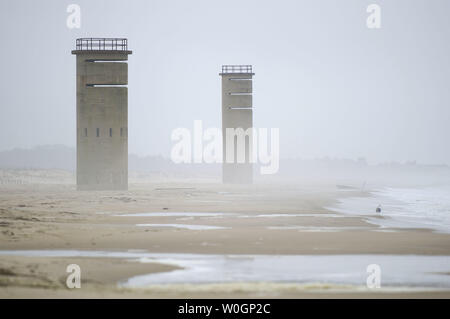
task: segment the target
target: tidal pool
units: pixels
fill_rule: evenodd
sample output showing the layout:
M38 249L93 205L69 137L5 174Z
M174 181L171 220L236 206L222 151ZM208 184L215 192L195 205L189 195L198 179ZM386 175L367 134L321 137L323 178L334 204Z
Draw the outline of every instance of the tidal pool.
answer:
M368 265L378 265L380 270L380 282L382 288L419 289L437 289L450 290L450 256L400 255L238 255L151 253L144 251L93 251L71 250L5 250L0 252L0 256L57 257L92 257L121 258L135 260L144 263L161 263L179 266L183 269L173 271L134 276L118 284L127 287L145 287L153 285L180 284L249 283L288 283L297 284L320 283L334 285L351 285L357 287L365 287L369 275L368 270Z

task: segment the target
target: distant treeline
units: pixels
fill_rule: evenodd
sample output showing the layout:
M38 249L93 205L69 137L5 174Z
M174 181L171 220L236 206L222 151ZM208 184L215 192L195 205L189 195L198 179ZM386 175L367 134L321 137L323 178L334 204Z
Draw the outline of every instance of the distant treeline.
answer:
M32 149L15 149L4 151L0 151L0 169L57 169L75 171L76 167L76 152L75 148L62 145L45 145L43 146L38 146ZM203 172L216 172L220 167L217 165L198 165L174 164L169 158L165 158L161 156L147 156L143 157L132 154L129 154L129 169L137 171L160 172L160 171L177 172L183 171L191 168L195 170L199 169Z
M255 165L255 177L265 179L279 178L301 180L313 180L330 179L338 181L344 181L349 179L356 180L362 183L381 179L393 181L421 180L428 181L450 180L450 168L446 165L424 165L413 162L400 163L394 162L375 165L370 165L362 158L354 160L346 159L320 158L311 160L299 159L285 159L280 161L280 168L278 173L274 175L259 175L258 165ZM47 145L36 147L32 149L16 149L0 152L0 169L55 169L75 171L76 165L76 152L74 148L62 145ZM155 172L166 174L189 175L193 174L221 176L221 164L175 164L168 158L160 156L148 156L142 157L130 153L129 158L129 171Z

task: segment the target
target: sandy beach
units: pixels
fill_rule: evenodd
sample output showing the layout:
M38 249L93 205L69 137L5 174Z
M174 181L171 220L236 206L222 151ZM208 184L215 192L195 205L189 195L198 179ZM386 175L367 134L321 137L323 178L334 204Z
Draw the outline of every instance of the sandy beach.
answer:
M261 312L251 299L323 299L450 299L450 92L447 86L450 78L450 1L204 1L62 1L1 0L2 40L0 142L0 299L70 299L153 299L144 303L146 316L160 310L167 316L278 316L280 309L303 315L303 304L291 300ZM62 312L41 301L45 314L74 312L75 306L65 304ZM203 306L188 299L228 299L230 308L214 306L222 302L208 300ZM315 314L329 308L335 317L339 309L312 301ZM368 305L369 312L386 311L386 304ZM126 317L132 307L114 303L113 312L120 308ZM406 307L416 313L415 302L400 306L399 314L404 315ZM9 309L28 309L21 300ZM346 315L355 309L340 302ZM229 299L243 299L232 305Z
M332 183L302 185L282 184L276 185L264 184L247 187L233 187L206 181L189 182L170 181L130 185L129 191L77 192L72 184L2 185L0 195L0 251L42 250L61 251L145 252L164 254L251 255L396 255L450 256L450 235L425 229L382 229L362 217L336 213L325 208L334 205L340 197L369 196L369 192L351 188L344 191ZM124 258L72 256L68 257L55 256L47 257L2 254L0 258L0 298L85 298L89 297L112 298L206 298L269 297L282 298L376 298L380 297L395 298L449 298L450 291L446 289L380 289L376 291L359 286L273 282L234 283L230 282L194 284L150 285L138 288L124 287L119 284L134 276L156 273L171 272L182 267L173 263L150 262L144 263L137 258ZM79 264L82 270L82 289L68 289L64 283L67 277L66 268L68 264ZM372 218L386 218L375 214Z

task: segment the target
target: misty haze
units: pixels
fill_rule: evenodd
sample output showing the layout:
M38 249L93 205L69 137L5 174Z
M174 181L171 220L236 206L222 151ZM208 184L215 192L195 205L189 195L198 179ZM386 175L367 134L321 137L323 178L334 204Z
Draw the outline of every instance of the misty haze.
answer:
M450 89L449 1L266 0L70 1L0 1L1 62L0 157L0 298L297 298L450 298ZM185 303L177 310L180 315L196 310Z

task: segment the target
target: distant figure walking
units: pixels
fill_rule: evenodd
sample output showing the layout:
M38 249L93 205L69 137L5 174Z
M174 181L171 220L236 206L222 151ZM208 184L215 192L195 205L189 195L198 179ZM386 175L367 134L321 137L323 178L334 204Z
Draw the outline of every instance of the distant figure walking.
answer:
M377 214L378 213L381 213L381 205L378 205L376 209Z

